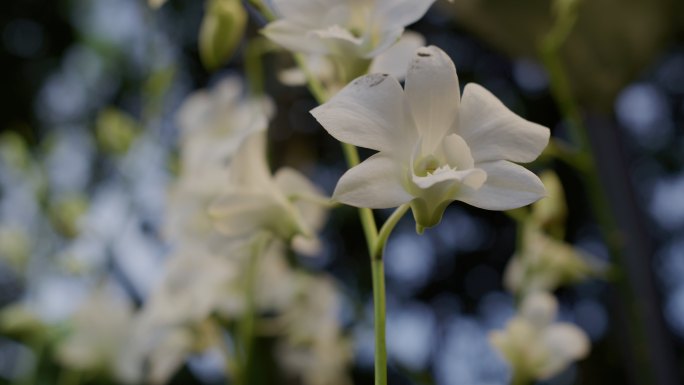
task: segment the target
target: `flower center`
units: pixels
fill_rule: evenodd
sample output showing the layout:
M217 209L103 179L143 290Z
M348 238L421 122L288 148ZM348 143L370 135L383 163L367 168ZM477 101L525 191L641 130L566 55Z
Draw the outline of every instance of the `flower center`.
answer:
M428 155L424 157L419 159L414 165L414 174L417 176L426 177L424 176L439 174L449 170L456 170L457 168L450 165L446 162L433 155Z

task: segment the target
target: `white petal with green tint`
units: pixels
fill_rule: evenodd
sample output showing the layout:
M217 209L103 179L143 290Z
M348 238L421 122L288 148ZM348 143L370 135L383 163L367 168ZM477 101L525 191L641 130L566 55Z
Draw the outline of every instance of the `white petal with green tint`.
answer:
M379 153L370 157L357 166L347 171L340 179L333 195L333 199L352 206L374 208L386 208L395 207L407 202L414 198L405 190L400 181L400 172L397 168L397 164L395 160L383 154Z
M412 127L404 129L406 109L403 91L397 80L385 74L372 74L357 79L338 93L328 102L312 110L311 113L331 135L340 141L363 147L380 151L391 151L397 149L397 144L401 141L412 141L415 134L411 133Z
M409 67L406 78L405 93L418 131L423 141L423 150L427 152L433 151L451 127L457 116L459 110L460 94L459 84L454 64L446 54L439 48L432 46L420 48L415 52L414 57Z
M550 133L549 129L540 125L526 120L513 113L495 96L478 84L470 83L465 88L461 104L459 120L451 131L460 134L469 143L476 162L483 162L503 159L515 162L530 162L537 158L548 143Z
M536 175L523 167L504 160L480 164L476 165L488 175L485 184L476 190L470 189L462 189L456 199L477 207L490 210L507 210L524 206L534 202L545 196L546 192L544 186Z

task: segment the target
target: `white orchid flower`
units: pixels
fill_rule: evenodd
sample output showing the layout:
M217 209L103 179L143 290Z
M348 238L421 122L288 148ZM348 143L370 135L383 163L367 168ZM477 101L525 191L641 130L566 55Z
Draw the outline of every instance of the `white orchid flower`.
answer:
M549 141L549 129L521 118L509 110L491 93L475 83L466 85L462 99L454 64L441 49L431 46L418 49L408 70L404 90L396 79L385 74L372 74L358 78L338 93L328 102L310 111L332 136L343 142L380 151L343 175L334 192L333 199L353 206L371 208L389 208L410 203L419 230L438 224L445 208L450 202L458 200L480 208L492 210L508 210L532 203L545 195L544 186L535 174L512 162L530 162L540 154Z
M406 26L420 20L435 0L274 0L275 9L281 18L268 24L262 32L271 40L291 51L307 54L325 55L334 67L336 83L345 84L359 75L367 73L372 59L387 49L399 40Z
M70 320L70 331L64 339L59 341L56 352L58 360L64 365L72 369L91 372L102 371L112 374L117 374L118 365L124 358L126 347L132 336L132 330L134 323L133 307L125 298L115 295L114 291L109 291L104 288L98 288L89 296L72 316Z
M581 281L590 277L600 275L606 271L606 265L592 256L577 249L569 244L550 237L543 233L538 227L531 225L526 225L523 229L522 248L511 259L506 268L504 279L504 283L507 289L514 293L524 293L541 290L552 291L563 285Z
M421 34L411 31L406 31L394 45L372 59L368 73L386 73L400 80L405 78L407 69L416 49L425 45L425 39ZM306 67L324 86L332 95L344 87L348 83L339 78L334 61L327 56L319 54L311 54L306 56ZM302 86L307 84L306 74L300 67L292 67L281 71L278 75L279 80L284 84L292 86Z
M327 206L328 198L302 174L291 168L282 168L272 175L266 161L266 141L265 132L258 132L248 137L230 164L229 186L228 191L217 199L210 207L210 213L215 219L215 225L220 232L230 237L250 237L262 231L267 231L284 240L291 241L296 237L315 238L315 232L322 227L327 216Z
M414 23L424 15L435 0L274 0L275 9L281 18L268 24L263 32L267 37L286 48L296 52L341 55L349 55L360 58L370 59L391 46L398 40L407 25Z
M178 184L188 190L215 194L224 188L227 166L232 157L246 137L257 131L266 130L273 111L272 102L267 98L254 98L246 97L242 81L236 77L225 77L210 90L202 90L194 92L185 100L178 113L177 119L181 135L181 161L182 173ZM220 174L224 174L224 178L216 178Z
M571 323L554 322L557 312L558 305L556 299L551 295L545 292L535 292L526 297L523 303L519 314L508 322L505 330L493 331L490 335L490 342L501 353L503 357L511 366L515 376L528 380L535 379L545 380L552 377L560 372L573 362L587 356L591 347L587 335L580 329Z

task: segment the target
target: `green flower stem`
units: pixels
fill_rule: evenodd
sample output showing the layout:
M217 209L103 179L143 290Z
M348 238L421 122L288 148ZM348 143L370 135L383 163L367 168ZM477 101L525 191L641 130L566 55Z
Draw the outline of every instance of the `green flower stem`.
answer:
M248 41L245 51L244 68L251 91L254 95L262 95L265 89L264 84L264 79L263 62L262 57L267 53L274 49L274 48L270 41L263 37L256 37L249 40Z
M528 385L532 384L532 380L527 376L515 371L511 380L511 384L514 385Z
M385 288L384 265L384 259L381 257L371 259L373 288L374 310L375 360L375 385L387 385L387 362L386 339L386 303Z
M249 0L249 2L267 21L271 21L275 19L275 15L272 12L269 7L264 4L262 0Z
M359 214L371 260L373 290L375 338L375 385L387 385L386 319L386 304L384 266L383 252L389 236L401 217L407 212L410 206L405 204L395 210L382 227L379 234L372 210L367 208L359 208ZM329 96L323 85L309 70L306 64L304 56L300 54L294 54L295 60L307 79L308 88L319 104L323 104L328 100ZM357 148L350 144L342 143L342 147L348 167L351 168L361 163Z
M42 361L46 353L47 347L47 342L39 337L37 341L30 341L29 345L33 350L35 359L33 363L32 367L27 375L18 379L17 381L18 385L32 385L38 383L41 366Z
M239 355L240 368L236 383L242 385L247 385L251 384L250 375L251 368L253 364L252 350L254 339L254 329L256 314L256 281L260 259L266 248L270 240L269 236L265 234L259 234L254 239L251 252L247 261L247 268L245 276L245 306L244 313L238 326L238 332L242 349L239 348L235 350Z
M407 203L397 208L392 214L385 222L380 230L377 238L371 251L371 255L372 259L383 259L383 252L390 234L398 222L408 210L411 206Z
M80 384L81 380L81 376L79 372L75 370L72 370L67 368L63 368L60 372L57 382L57 385L76 385Z
M299 67L304 73L307 80L307 84L310 91L319 104L325 103L328 99L328 93L321 82L311 72L306 64L305 57L301 54L294 54L294 57ZM359 208L359 213L369 252L372 256L374 247L378 236L377 226L371 209L365 208ZM352 168L360 163L360 158L356 147L347 143L341 143L343 151L348 167Z
M383 256L385 247L390 234L400 219L409 209L409 204L404 204L396 209L383 225L376 240L373 244L371 251L371 260L374 304L375 348L375 385L387 385L387 361L386 338L386 303L384 267L384 260Z
M626 262L622 254L623 248L622 236L617 222L610 210L610 205L602 185L600 177L595 166L595 157L592 151L587 129L584 124L581 112L572 92L569 79L560 56L560 49L564 43L577 17L577 10L574 9L567 14L559 14L555 24L542 42L540 49L540 56L549 74L551 92L568 124L571 135L579 151L568 164L574 167L582 176L586 184L592 210L596 217L612 258L618 265L625 266ZM646 350L649 340L647 327L642 314L643 306L635 305L627 309L629 334L635 339L629 344L634 347L634 352L638 369L634 372L639 373L638 383L655 383L655 372ZM616 282L624 304L634 304L634 289L623 277Z
M324 103L329 99L328 93L323 85L315 75L311 72L306 63L306 56L302 54L298 53L293 53L293 56L297 65L304 74L306 79L308 88L311 93L320 105Z

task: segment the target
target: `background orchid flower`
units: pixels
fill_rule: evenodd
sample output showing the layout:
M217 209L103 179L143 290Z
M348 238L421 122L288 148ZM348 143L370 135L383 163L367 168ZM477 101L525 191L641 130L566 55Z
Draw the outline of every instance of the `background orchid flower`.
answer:
M519 314L509 321L504 331L495 331L490 334L490 341L512 367L515 377L519 382L513 383L525 383L533 379L547 379L559 373L574 361L585 357L589 352L590 344L587 336L582 330L572 324L559 322L554 322L557 312L558 304L553 296L545 292L535 292L526 297L523 303Z
M425 39L420 33L406 30L395 44L372 59L369 70L370 73L387 73L402 81L405 77L407 69L416 49L425 45ZM347 83L344 79L339 79L335 66L335 62L327 56L319 54L308 54L306 58L307 68L332 95L343 88ZM300 67L293 67L282 70L278 75L279 80L284 84L292 86L302 86L307 84L306 74Z
M273 112L272 102L266 97L246 97L242 81L237 77L226 77L216 84L212 89L196 91L188 97L182 105L177 115L177 120L180 130L182 175L178 183L194 191L215 193L225 186L225 174L228 163L243 141L254 132L266 129ZM216 178L219 173L224 173L224 178Z
M228 190L211 205L210 213L215 219L215 224L218 230L227 236L236 237L252 236L262 231L269 231L277 237L289 241L298 236L313 238L316 230L321 228L327 215L327 197L304 176L294 169L282 168L272 175L266 161L266 141L265 132L258 132L248 137L231 162Z
M540 290L552 291L563 285L574 283L595 276L600 276L607 268L604 263L592 256L575 248L570 244L560 241L548 236L535 226L527 225L523 229L522 243L521 248L511 259L505 270L504 283L507 289L514 293L525 293Z
M406 26L415 22L425 14L435 0L284 0L275 0L274 5L281 18L268 24L262 32L271 40L294 52L329 55L345 62L346 79L351 79L366 71L371 59L394 44L401 36Z
M132 332L134 319L132 306L125 297L115 295L116 293L105 288L98 288L89 296L71 317L69 330L65 338L59 342L56 352L58 360L69 368L93 373L102 372L115 376L119 375L119 366L125 360L126 348L132 336Z
M438 224L445 208L451 201L458 200L483 209L506 210L531 204L545 195L544 185L535 174L512 162L530 162L540 154L549 141L549 129L521 118L509 110L491 93L475 83L466 85L462 99L454 63L441 49L431 46L417 50L407 73L404 90L396 79L386 74L372 74L358 78L338 93L328 102L312 110L312 114L332 136L343 142L380 151L343 175L337 185L332 199L352 206L372 208L388 208L410 203L419 230Z

